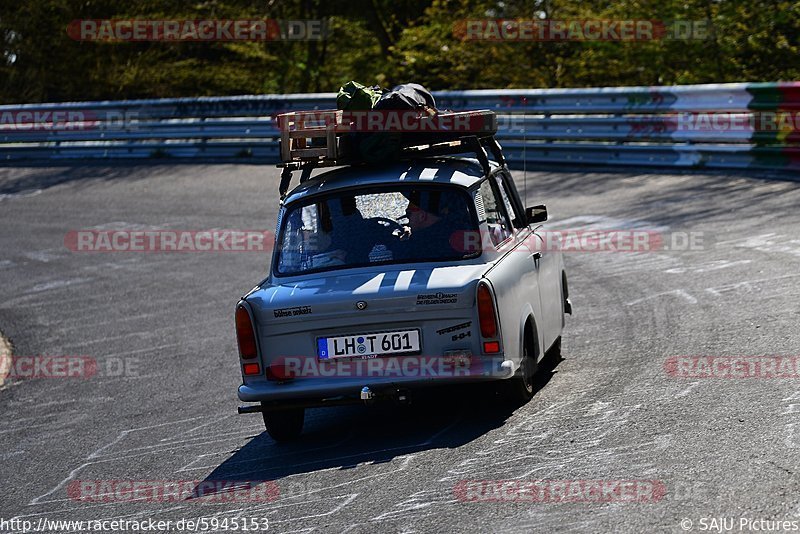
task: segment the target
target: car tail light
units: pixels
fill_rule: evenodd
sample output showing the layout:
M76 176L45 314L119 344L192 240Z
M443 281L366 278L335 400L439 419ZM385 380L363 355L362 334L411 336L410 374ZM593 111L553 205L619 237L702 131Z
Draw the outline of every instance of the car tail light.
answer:
M483 349L485 353L489 354L496 353L500 353L500 345L498 341L489 341L483 343Z
M251 359L257 357L257 348L254 328L249 314L246 308L241 305L237 307L235 316L236 330L239 351L241 359Z
M243 367L243 371L245 375L256 375L260 374L260 367L258 363L246 363Z
M493 298L489 288L486 284L482 283L478 285L477 294L477 301L479 320L481 335L484 338L495 338L497 335L497 327L495 309Z

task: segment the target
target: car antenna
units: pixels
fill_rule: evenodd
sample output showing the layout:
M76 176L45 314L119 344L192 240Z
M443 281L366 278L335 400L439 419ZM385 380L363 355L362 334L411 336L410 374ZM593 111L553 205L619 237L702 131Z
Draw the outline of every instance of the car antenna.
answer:
M527 206L528 199L527 196L527 170L526 147L527 144L526 139L526 114L524 110L523 113L523 172L524 194L525 198L523 204L525 206ZM527 98L523 96L523 108L527 108Z

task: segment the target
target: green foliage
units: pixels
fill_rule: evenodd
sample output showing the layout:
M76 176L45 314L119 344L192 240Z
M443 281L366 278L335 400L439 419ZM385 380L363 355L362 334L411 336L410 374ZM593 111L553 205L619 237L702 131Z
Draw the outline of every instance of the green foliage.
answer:
M446 89L655 85L742 81L800 80L800 3L788 0L587 0L300 0L288 3L275 0L201 0L196 2L141 0L30 0L0 3L0 103L332 91L351 79L386 86L414 80L434 90ZM78 42L67 36L67 24L76 19L197 19L216 18L327 19L331 33L323 41L241 42ZM467 19L535 19L541 17L559 20L710 20L713 31L706 40L599 41L561 42L465 40L459 30Z

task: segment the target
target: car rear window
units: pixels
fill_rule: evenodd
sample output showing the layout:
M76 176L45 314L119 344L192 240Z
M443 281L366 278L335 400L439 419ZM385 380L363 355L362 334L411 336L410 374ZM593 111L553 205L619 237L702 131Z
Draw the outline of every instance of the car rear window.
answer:
M477 221L471 198L465 191L451 187L425 186L397 186L365 191L346 191L315 197L301 204L289 206L281 218L275 272L279 275L292 275L380 264L458 260L476 256L476 252L463 246L464 233L477 231Z

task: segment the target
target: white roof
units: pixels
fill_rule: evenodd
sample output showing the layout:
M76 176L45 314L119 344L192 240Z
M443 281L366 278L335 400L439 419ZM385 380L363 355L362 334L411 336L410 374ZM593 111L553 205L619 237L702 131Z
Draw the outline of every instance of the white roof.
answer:
M286 200L287 204L309 195L352 187L363 187L390 183L411 184L450 184L468 188L485 176L483 169L477 160L464 158L431 158L396 162L383 166L350 166L322 173L301 184L289 193ZM492 168L496 168L498 164L491 162Z

